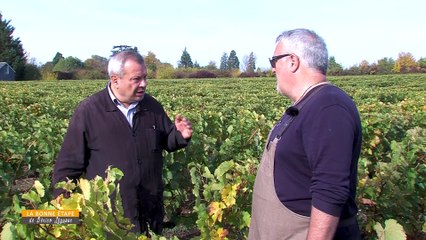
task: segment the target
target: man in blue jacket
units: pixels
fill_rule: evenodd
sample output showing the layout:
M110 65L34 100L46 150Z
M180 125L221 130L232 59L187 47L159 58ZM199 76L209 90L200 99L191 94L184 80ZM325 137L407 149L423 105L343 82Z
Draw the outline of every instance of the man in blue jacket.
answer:
M60 152L54 168L53 177L53 184L67 179L77 179L83 175L88 179L92 179L97 175L105 177L105 171L109 165L123 170L124 176L120 183L120 188L125 217L129 218L134 225L134 231L143 233L147 231L147 222L150 229L161 234L164 214L163 199L163 185L162 176L163 160L162 151L166 150L170 152L183 148L188 144L192 135L192 126L190 122L178 114L173 124L158 101L146 93L147 81L147 69L143 58L139 53L131 51L125 51L112 56L108 64L108 72L110 80L106 88L82 101L73 114ZM56 196L63 192L59 189L55 189Z

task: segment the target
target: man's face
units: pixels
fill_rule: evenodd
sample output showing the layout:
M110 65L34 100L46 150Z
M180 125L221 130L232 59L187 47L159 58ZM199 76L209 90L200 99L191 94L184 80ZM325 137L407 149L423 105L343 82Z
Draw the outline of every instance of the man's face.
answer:
M288 88L286 81L286 78L288 70L287 64L290 56L289 56L278 59L275 63L275 67L271 70L276 73L277 83L276 88L278 92L282 95L286 95L285 93L286 88ZM285 48L282 42L279 42L276 46L274 53L274 56L277 56L290 53L285 50Z
M126 107L133 103L142 100L143 96L144 96L147 84L146 75L147 77L147 70L145 64L139 64L136 60L128 59L125 63L123 69L123 73L122 77L117 76L113 76L111 89L112 88L115 95L121 103L122 102Z

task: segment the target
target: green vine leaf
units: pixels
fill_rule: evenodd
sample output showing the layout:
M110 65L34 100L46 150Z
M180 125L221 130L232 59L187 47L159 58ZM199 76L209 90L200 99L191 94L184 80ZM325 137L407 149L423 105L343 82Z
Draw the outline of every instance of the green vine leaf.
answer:
M29 201L33 203L39 203L41 200L39 195L34 191L29 191L31 192L25 193L22 195L22 199L28 200Z
M392 219L389 219L385 221L385 226L384 230L382 226L379 222L375 224L374 228L377 234L379 240L405 240L407 237L405 232L403 228L396 220Z
M13 227L12 223L8 222L3 227L3 229L1 233L1 239L4 239L13 240L17 239L14 233L14 225Z
M217 168L214 173L214 174L218 179L223 176L226 172L233 168L235 164L234 163L233 161L226 161L222 163L217 167Z
M37 192L40 197L44 197L45 193L45 189L43 185L39 182L41 181L36 180L34 183L34 188L35 188Z

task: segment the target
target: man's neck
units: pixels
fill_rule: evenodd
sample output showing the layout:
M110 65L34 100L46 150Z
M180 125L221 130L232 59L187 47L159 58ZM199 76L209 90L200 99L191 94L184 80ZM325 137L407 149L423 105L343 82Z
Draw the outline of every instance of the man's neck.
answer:
M311 90L317 85L321 85L322 84L327 83L326 77L324 74L317 72L310 72L310 73L300 79L297 80L300 84L295 95L294 99L291 100L295 103L294 104L298 102Z
M108 86L110 90L112 95L114 95L111 97L114 97L123 107L127 109L129 108L131 104L130 103L126 103L121 100L120 100L118 92L109 84Z

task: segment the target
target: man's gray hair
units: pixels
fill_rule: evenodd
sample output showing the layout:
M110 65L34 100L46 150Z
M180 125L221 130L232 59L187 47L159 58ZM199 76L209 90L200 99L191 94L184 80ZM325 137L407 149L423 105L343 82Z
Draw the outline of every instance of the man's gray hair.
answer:
M293 30L285 31L278 36L275 43L283 42L285 46L289 53L293 53L297 55L300 59L308 68L312 68L318 70L325 75L327 71L328 65L328 53L326 45L323 39L318 35L314 31L306 29L295 29Z
M123 70L125 62L129 59L130 59L134 60L140 64L145 64L144 61L143 57L137 52L133 51L123 51L114 55L109 59L108 66L108 74L110 78L113 75L117 75L120 77L124 76L123 75Z

